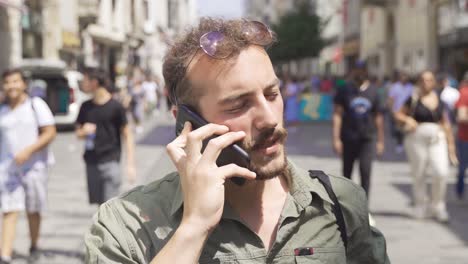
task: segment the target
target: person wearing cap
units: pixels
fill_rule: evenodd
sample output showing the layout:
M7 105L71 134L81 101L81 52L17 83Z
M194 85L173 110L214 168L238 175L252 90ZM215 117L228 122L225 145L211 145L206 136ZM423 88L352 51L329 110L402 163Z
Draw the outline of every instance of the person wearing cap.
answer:
M85 237L87 263L306 263L312 260L324 263L389 263L383 235L368 225L366 195L359 186L344 178L303 170L287 159L284 144L287 134L283 118L283 102L277 77L265 48L273 43L274 35L264 24L255 21L210 19L202 18L199 25L191 30L172 46L165 58L163 69L165 81L174 106L173 111L174 116L189 106L210 123L195 130L188 121L179 136L167 145L167 152L177 170L161 179L133 190L104 204L95 216L90 230ZM250 156L249 165L244 167L232 163L218 166L216 162L222 150L235 142L239 143ZM320 179L329 179L336 195L329 195ZM332 211L341 203L342 215ZM206 148L202 151L203 141L207 142ZM240 185L238 177L245 180ZM322 178L311 178L312 174Z
M458 198L461 199L464 197L465 189L465 185L464 181L466 169L468 166L468 70L464 75L459 91L460 95L455 107L457 111L456 119L458 126L457 138L457 142L459 162L458 174L456 188L456 193Z

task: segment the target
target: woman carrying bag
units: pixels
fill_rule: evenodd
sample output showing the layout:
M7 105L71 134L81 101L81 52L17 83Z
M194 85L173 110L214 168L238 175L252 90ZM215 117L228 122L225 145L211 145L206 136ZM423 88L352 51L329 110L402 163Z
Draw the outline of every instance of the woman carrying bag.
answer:
M415 208L413 212L414 219L422 219L429 216L434 217L441 222L447 222L449 218L446 207L445 195L450 164L458 164L453 136L448 116L443 104L435 90L436 84L434 74L430 71L425 71L419 76L417 86L412 96L407 100L405 104L395 115L396 120L400 123L405 132L404 145L409 162L413 179L413 195ZM427 198L427 191L426 178L432 173L432 187L430 201Z

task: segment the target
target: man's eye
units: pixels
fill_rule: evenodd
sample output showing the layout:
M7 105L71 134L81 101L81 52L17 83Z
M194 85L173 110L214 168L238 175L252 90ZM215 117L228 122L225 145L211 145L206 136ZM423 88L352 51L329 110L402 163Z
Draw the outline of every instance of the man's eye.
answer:
M272 101L276 99L278 95L279 94L275 92L275 93L266 94L265 96L268 100Z
M241 111L247 106L247 102L244 102L236 104L229 108L230 109L225 110L225 112L230 113L236 113Z

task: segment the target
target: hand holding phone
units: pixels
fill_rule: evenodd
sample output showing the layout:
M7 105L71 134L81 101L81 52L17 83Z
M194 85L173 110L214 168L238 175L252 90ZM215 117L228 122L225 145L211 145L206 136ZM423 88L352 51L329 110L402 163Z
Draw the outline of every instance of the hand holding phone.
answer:
M217 158L223 149L245 138L245 133L240 131L238 132L229 131L228 127L211 123L193 131L190 122L186 122L184 128L181 133L177 138L167 145L167 151L169 156L179 172L179 179L183 195L183 213L180 228L187 230L194 230L200 231L199 235L209 235L219 222L223 213L225 202L225 184L226 180L236 177L240 177L252 180L256 179L256 174L248 169L232 164L220 167L216 163ZM202 153L201 149L204 141L213 135L221 135L213 138Z
M250 158L247 152L243 149L237 144L233 144L223 149L216 162L219 167L227 165L233 163L241 167L249 169L250 165ZM178 112L176 120L176 135L178 136L181 132L186 121L191 122L193 130L197 129L209 123L203 118L192 108L186 105L178 105ZM239 185L243 185L245 183L245 179L236 177L230 179L235 183ZM203 141L202 153L203 152L208 142L212 137Z

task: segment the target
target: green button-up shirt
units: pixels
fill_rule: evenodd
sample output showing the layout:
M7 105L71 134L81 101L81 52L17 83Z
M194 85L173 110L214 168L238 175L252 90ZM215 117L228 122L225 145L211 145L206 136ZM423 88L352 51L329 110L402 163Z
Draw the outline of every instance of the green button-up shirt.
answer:
M336 264L340 263L373 264L390 263L387 256L385 240L379 231L369 227L367 203L365 194L361 187L342 177L330 176L331 183L342 207L347 228L348 248L346 253L335 218L331 210L332 202L322 184L316 179L310 178L308 171L298 168L289 161L289 168L291 172L291 186L280 219L276 239L271 249L267 251L260 238L246 226L233 209L226 203L220 223L207 240L198 263L311 263ZM172 173L162 179L145 186L138 187L127 193L102 205L95 216L90 230L85 237L87 263L149 263L170 239L181 222L183 199L178 173ZM313 248L308 256L295 256L295 248Z

